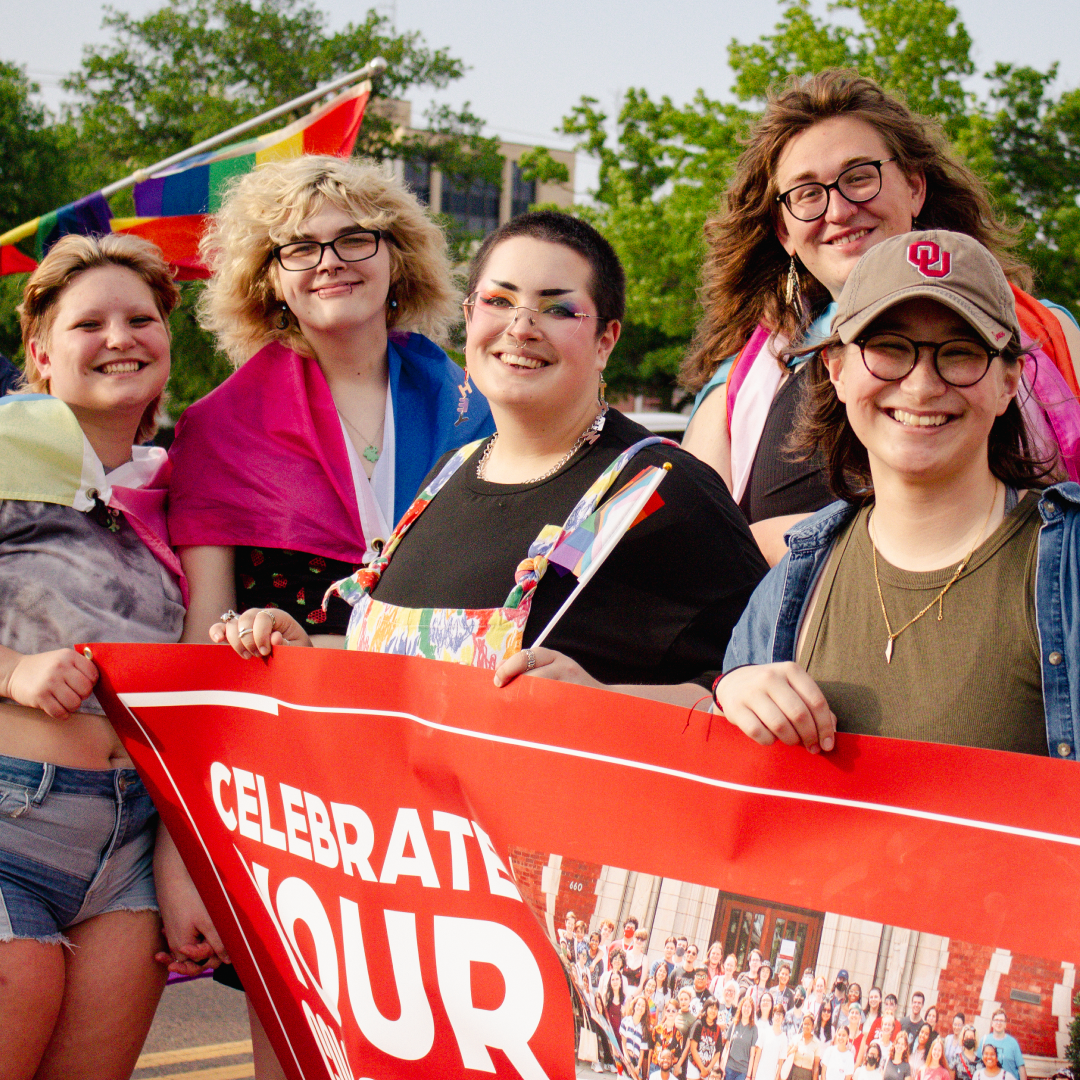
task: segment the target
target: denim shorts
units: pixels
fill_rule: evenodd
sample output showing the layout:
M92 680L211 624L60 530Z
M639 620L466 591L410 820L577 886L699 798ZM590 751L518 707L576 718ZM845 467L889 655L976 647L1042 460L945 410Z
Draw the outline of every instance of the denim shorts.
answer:
M134 769L108 770L73 769L0 755L0 942L27 938L50 943L66 943L63 931L100 914L115 911L158 910L152 866L157 814L146 789Z

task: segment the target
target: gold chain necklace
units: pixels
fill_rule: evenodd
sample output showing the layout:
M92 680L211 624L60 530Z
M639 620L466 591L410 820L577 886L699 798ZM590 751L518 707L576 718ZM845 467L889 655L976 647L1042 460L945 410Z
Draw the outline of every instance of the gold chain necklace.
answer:
M873 535L872 522L873 510L868 521L868 536L872 546L875 583L881 609L888 635L885 656L887 664L891 664L894 642L902 633L920 619L937 603L939 610L937 621L941 622L943 618L943 599L945 595L962 574L979 544L988 525L997 500L997 485L995 481L994 494L987 515L971 549L958 565L954 573L935 598L896 631L892 631L884 600L879 576L877 550Z
M587 441L590 445L595 443L604 427L608 408L607 403L580 435L567 453L553 466L541 475L524 482L531 484L538 483L549 478L559 471L577 452ZM494 446L498 438L498 431L491 438L477 463L476 475L479 480L486 480L486 466Z

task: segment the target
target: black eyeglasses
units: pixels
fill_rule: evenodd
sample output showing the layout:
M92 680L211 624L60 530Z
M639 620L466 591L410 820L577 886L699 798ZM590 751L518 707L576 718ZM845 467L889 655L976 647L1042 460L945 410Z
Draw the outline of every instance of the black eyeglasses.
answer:
M375 256L381 239L391 240L391 235L384 230L359 229L344 234L331 241L301 240L278 246L273 249L273 254L283 269L290 271L301 271L315 268L319 265L327 248L331 249L342 262L351 263L367 260Z
M882 185L881 165L897 160L891 158L878 161L861 162L842 171L834 182L827 184L817 182L800 184L778 195L775 199L784 205L796 219L807 222L816 220L825 214L828 208L831 190L836 190L849 202L858 204L868 202L880 193Z
M978 340L965 338L940 342L928 342L914 341L896 332L882 332L855 339L855 343L860 349L864 365L871 375L883 381L900 381L909 374L917 362L920 350L933 349L933 363L938 376L948 385L961 388L975 385L984 377L993 359L1002 354Z

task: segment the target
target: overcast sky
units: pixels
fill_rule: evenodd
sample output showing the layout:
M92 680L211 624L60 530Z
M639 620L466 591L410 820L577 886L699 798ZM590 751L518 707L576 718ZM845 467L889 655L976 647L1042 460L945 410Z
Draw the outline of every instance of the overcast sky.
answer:
M570 147L552 131L583 93L610 107L626 87L645 87L655 97L666 93L678 103L689 101L700 86L710 97L727 98L732 78L726 59L729 40L754 41L774 27L781 6L766 0L578 0L557 4L501 0L389 0L375 6L395 19L398 31L419 31L430 46L445 47L469 66L467 76L438 98L458 105L469 100L474 112L488 120L489 131L510 140ZM1060 61L1059 88L1080 87L1080 4L1075 0L961 0L956 4L974 42L973 58L981 72L1000 60L1042 68ZM60 102L59 78L79 65L84 44L107 40L101 25L103 9L90 0L38 0L21 4L5 0L0 58L24 65L51 105ZM369 5L362 0L319 0L335 30L359 18ZM113 6L140 16L162 5L161 0L114 0ZM435 95L423 91L413 97L416 118ZM814 0L815 10L824 11L824 2ZM975 79L970 87L978 91L983 80Z

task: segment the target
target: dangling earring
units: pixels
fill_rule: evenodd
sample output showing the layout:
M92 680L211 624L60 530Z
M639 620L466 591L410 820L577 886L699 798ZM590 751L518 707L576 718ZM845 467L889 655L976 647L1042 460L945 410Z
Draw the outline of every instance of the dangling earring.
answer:
M606 411L608 407L608 404L605 397L606 383L603 372L601 372L599 380L598 401L601 408Z
M279 308L278 316L276 322L278 329L285 330L289 328L289 310L285 302L281 302Z
M472 387L470 383L468 370L466 369L464 382L458 386L460 397L456 407L458 415L454 426L458 426L467 421L468 415L469 400L468 396L472 391Z
M801 289L795 259L793 254L790 258L785 287L785 297L788 307L795 307L797 314L801 317L803 313L801 297Z

